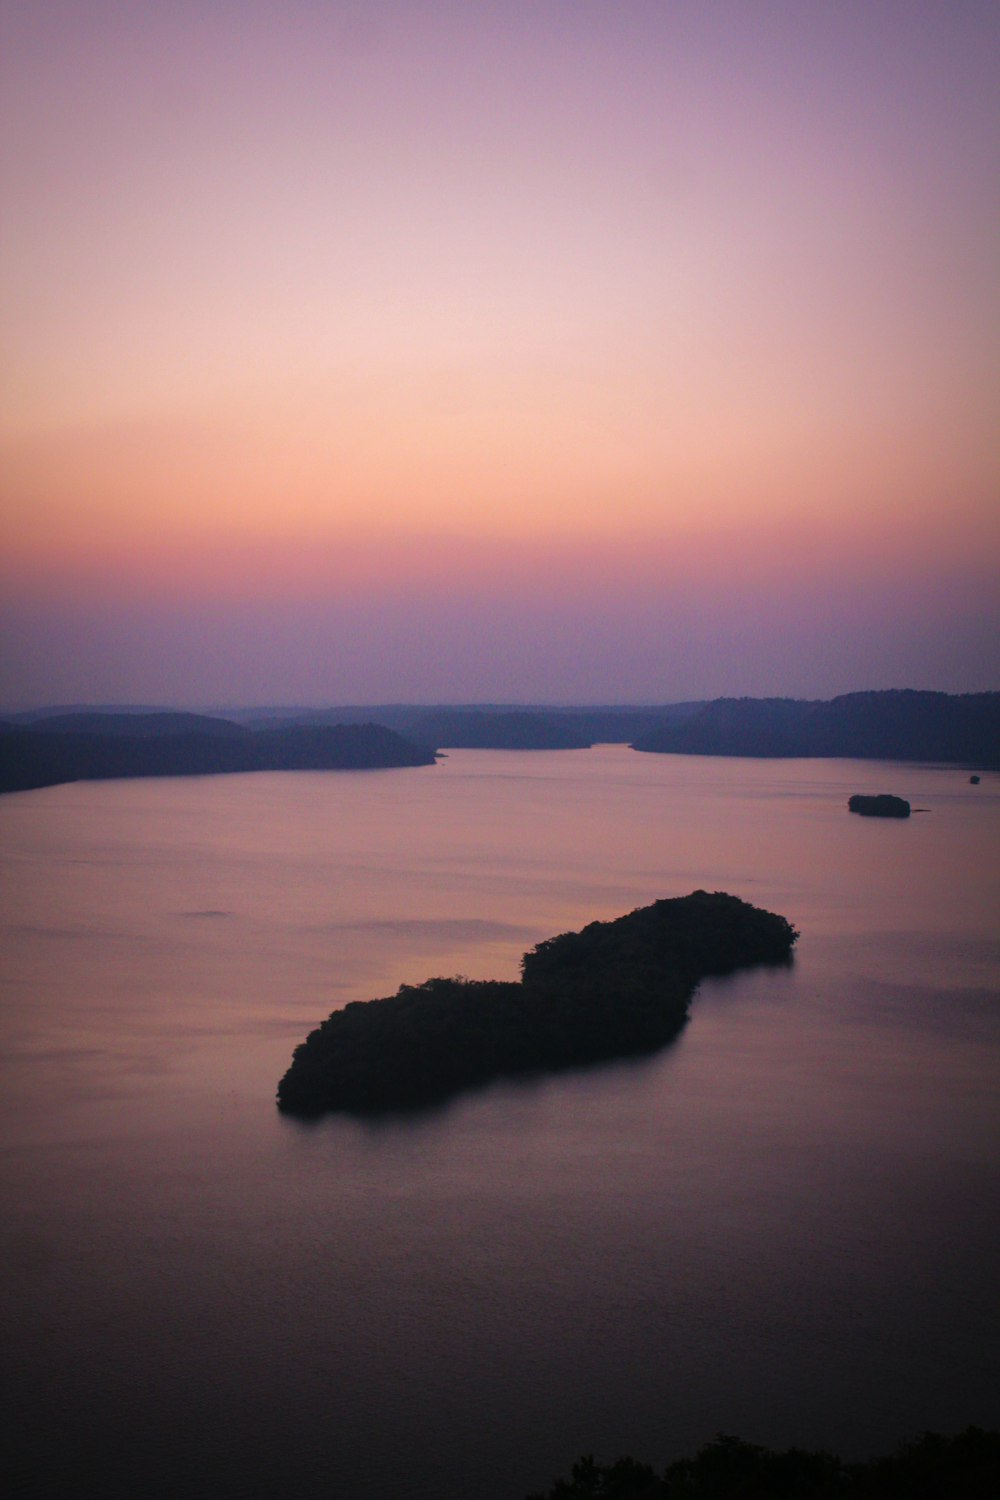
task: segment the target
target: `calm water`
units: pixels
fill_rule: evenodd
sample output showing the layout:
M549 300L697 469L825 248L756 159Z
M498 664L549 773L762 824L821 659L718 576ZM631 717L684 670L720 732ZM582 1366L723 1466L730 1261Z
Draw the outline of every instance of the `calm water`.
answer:
M861 1456L924 1430L1000 1423L997 1203L1000 1199L1000 777L973 788L959 770L832 761L768 762L646 756L608 745L586 753L455 752L437 767L394 772L247 776L67 786L0 799L3 966L3 1353L13 1394L12 1467L24 1494L470 1500L517 1500L591 1449L606 1459L628 1450L659 1465L723 1429L766 1444L828 1445ZM273 1090L295 1044L331 1009L438 973L515 978L520 952L542 937L697 887L727 890L787 915L802 931L795 967L703 986L680 1042L654 1059L466 1097L442 1113L372 1125L334 1118L306 1127L276 1114ZM848 816L847 795L891 790L930 810L902 824Z

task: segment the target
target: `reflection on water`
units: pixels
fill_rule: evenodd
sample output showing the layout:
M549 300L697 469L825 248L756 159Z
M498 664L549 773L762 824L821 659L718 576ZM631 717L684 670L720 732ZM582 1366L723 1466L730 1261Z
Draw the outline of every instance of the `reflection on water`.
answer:
M610 746L583 753L456 752L437 767L386 773L274 775L68 786L0 799L3 888L3 1266L13 1296L3 1339L15 1393L15 1465L25 1494L324 1496L517 1499L586 1450L608 1457L629 1449L659 1464L723 1428L763 1442L871 1451L923 1429L996 1423L998 1383L995 1277L998 1091L998 780L972 788L959 770L837 762L760 762L644 756ZM513 979L521 952L540 938L698 887L727 890L787 915L802 931L793 969L750 973L703 987L680 1041L657 1058L486 1091L406 1123L328 1119L308 1127L278 1116L272 1092L295 1044L333 1007L439 973ZM931 810L900 825L849 817L847 795L889 789Z

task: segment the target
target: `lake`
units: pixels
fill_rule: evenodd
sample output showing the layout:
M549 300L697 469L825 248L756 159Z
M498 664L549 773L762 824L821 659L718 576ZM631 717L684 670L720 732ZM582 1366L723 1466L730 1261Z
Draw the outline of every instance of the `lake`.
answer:
M588 1450L607 1461L626 1451L660 1466L723 1431L771 1445L825 1446L859 1458L922 1432L1000 1423L1000 1225L1000 777L917 765L654 756L605 745L584 752L454 752L434 767L385 772L274 774L70 785L1 798L4 1358L14 1493L33 1496L521 1500ZM785 915L802 931L793 966L703 984L678 1043L654 1057L539 1081L496 1085L417 1118L303 1123L278 1115L273 1092L296 1044L333 1009L438 974L515 979L521 952L541 938L697 888L727 891ZM898 792L924 811L901 823L849 816L846 798L856 792Z

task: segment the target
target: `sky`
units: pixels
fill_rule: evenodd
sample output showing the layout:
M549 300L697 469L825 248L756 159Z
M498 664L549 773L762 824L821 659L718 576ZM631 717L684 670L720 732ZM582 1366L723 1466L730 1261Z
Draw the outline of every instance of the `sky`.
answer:
M962 692L1000 688L1000 9L990 0L468 0L0 0L1 397L0 402L0 703L10 709L53 703L661 702L728 695L827 697L845 691L904 686Z

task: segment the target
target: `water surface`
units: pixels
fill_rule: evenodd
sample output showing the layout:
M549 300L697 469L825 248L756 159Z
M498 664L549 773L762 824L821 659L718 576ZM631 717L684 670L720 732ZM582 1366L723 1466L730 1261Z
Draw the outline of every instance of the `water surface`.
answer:
M665 1462L723 1429L763 1443L829 1446L859 1457L921 1431L1000 1421L996 1241L998 1200L1000 779L933 767L650 756L607 745L588 752L454 752L436 767L373 773L299 773L74 785L2 798L3 1265L10 1296L2 1340L14 1395L13 1467L24 1494L517 1500L585 1451ZM441 1112L371 1124L330 1117L311 1127L277 1115L272 1094L294 1046L331 1009L438 973L513 979L523 949L543 937L699 887L726 890L784 914L802 930L794 967L703 985L679 1043L653 1059L468 1095ZM890 790L929 810L899 824L849 816L848 794Z

